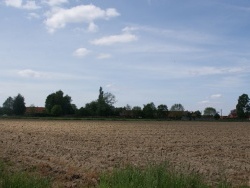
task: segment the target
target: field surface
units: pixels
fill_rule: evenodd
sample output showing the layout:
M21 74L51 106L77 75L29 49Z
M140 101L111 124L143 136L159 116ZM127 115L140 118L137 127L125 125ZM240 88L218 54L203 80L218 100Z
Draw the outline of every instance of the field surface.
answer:
M156 121L52 121L26 120L0 120L0 160L7 162L13 165L13 169L20 169L28 171L34 171L44 175L49 175L55 179L55 186L61 183L66 187L73 187L78 183L96 184L98 180L98 175L104 171L112 171L112 169L130 164L141 166L151 163L159 163L167 160L178 168L200 173L204 176L206 181L212 184L217 182L220 179L225 178L230 181L236 186L240 184L246 184L250 185L250 122L196 122L192 121L188 122Z

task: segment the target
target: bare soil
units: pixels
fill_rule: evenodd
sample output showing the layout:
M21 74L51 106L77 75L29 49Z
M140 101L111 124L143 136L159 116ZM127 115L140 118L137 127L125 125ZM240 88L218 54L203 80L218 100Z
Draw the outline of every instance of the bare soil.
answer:
M234 186L242 184L250 185L250 122L198 122L192 121L188 122L156 121L58 121L21 120L0 120L0 159L13 165L12 168L38 172L43 175L52 177L55 181L54 186L73 187L78 184L93 185L97 185L99 174L105 171L111 171L115 168L130 164L141 166L151 163L160 163L164 161L168 161L176 166L177 169L186 169L189 171L194 171L202 174L207 182L213 184L224 178L233 183Z

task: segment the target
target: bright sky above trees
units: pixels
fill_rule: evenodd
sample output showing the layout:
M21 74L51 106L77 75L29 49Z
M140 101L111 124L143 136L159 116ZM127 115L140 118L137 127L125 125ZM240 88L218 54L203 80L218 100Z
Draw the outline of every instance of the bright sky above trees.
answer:
M227 115L236 105L239 96L244 93L250 94L249 84L250 78L250 2L246 0L229 1L225 0L189 0L185 1L177 0L140 0L136 1L128 0L91 0L0 0L0 22L1 26L0 37L0 87L0 102L4 102L9 96L16 96L19 92L25 97L26 105L44 106L47 95L56 91L61 90L72 97L74 103L79 107L98 98L98 88L102 86L105 92L110 92L114 94L118 101L115 106L124 106L128 103L132 106L141 106L153 101L156 105L165 104L170 108L174 103L181 103L186 110L203 110L210 105L219 111L223 108L223 114Z

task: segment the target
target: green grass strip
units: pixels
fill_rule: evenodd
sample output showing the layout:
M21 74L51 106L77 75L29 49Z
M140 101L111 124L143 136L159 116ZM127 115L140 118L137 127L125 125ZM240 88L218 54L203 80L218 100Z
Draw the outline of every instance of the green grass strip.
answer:
M175 171L166 163L158 165L150 165L144 169L138 168L140 167L129 166L123 169L115 169L112 173L108 174L106 173L101 175L100 179L99 188L208 188L212 187L205 183L200 175L196 174L187 174L179 173ZM232 188L231 184L223 181L214 187L221 188ZM250 188L247 186L239 186L242 188Z
M20 172L10 173L5 167L2 162L1 164L0 162L0 188L49 188L51 187L51 183L49 179L42 178L35 176L27 174L28 173Z

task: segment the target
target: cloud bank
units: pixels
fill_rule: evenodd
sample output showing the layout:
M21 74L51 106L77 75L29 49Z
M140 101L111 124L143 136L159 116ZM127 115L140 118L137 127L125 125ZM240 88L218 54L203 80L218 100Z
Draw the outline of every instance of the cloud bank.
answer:
M111 8L104 10L100 8L93 5L80 5L75 7L67 9L61 8L57 8L50 10L52 11L47 12L47 18L44 22L48 30L48 32L53 33L57 30L63 28L68 24L75 23L85 23L89 24L89 30L96 30L96 26L94 23L95 20L102 19L107 20L113 17L119 16L120 14L113 8Z
M6 6L8 6L21 9L32 10L38 9L41 7L37 5L35 1L27 0L29 1L17 0L4 0Z
M114 35L108 36L93 40L94 41L91 41L92 44L101 46L105 46L112 45L118 43L126 43L136 41L138 39L137 36L129 33L125 33L118 35Z

